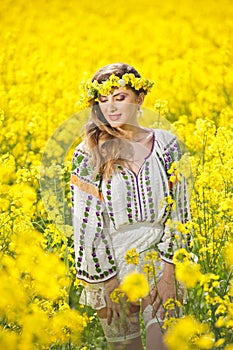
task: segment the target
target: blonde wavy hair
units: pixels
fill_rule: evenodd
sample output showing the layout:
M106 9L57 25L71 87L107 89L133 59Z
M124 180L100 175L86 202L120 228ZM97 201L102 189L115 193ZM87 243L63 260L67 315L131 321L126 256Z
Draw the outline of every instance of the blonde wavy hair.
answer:
M92 106L91 118L86 125L85 139L84 140L91 157L91 163L94 167L95 171L95 175L99 174L102 178L109 179L114 171L118 171L128 163L133 151L130 141L130 134L125 132L124 130L119 127L112 127L105 118L100 108L99 103L93 99ZM124 74L128 73L132 73L139 78L141 77L135 68L124 63L115 63L105 66L96 72L91 81L97 80L99 84L109 79L109 78L113 73L121 79ZM142 91L145 95L147 93L144 89L136 90L134 88L130 87L138 96ZM122 158L122 154L124 154L124 158Z

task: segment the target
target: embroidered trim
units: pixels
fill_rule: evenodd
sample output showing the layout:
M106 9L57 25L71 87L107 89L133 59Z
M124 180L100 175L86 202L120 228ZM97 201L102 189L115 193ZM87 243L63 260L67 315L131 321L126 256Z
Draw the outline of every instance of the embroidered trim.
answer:
M103 202L104 200L103 195L98 188L93 185L79 179L76 175L72 174L71 179L71 184L72 184L76 185L79 189L86 193L94 195L97 198L101 201Z

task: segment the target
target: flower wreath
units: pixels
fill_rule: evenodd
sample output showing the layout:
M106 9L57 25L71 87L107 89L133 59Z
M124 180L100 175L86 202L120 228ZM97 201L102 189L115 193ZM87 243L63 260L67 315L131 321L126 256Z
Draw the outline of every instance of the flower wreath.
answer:
M154 84L155 83L149 80L150 79L136 77L133 73L126 73L120 78L113 73L107 80L99 84L97 80L91 81L91 80L81 83L80 86L81 93L80 94L80 98L77 104L80 109L83 109L91 106L94 101L99 101L99 97L102 95L110 95L115 88L123 87L125 88L130 87L138 91L142 89L145 93L150 92Z

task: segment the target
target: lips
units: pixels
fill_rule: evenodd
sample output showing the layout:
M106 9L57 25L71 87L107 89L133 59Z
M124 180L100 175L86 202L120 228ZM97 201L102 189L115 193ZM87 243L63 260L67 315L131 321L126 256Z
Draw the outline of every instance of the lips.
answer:
M119 119L121 117L121 113L118 113L114 114L109 114L108 116L111 121L115 121Z

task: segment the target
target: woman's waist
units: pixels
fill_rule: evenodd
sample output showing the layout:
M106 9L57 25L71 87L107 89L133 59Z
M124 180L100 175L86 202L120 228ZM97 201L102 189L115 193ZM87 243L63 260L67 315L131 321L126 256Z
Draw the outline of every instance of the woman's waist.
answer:
M118 229L111 232L110 233L111 238L114 249L119 249L125 250L139 247L145 249L154 244L159 243L163 235L163 225L159 224L148 223L136 223L129 225L121 225Z
M164 226L162 223L158 222L141 221L137 221L129 224L128 222L120 224L117 228L113 227L114 226L110 227L110 234L113 235L116 233L120 233L131 232L141 230L146 230L150 229L155 230L163 230Z

